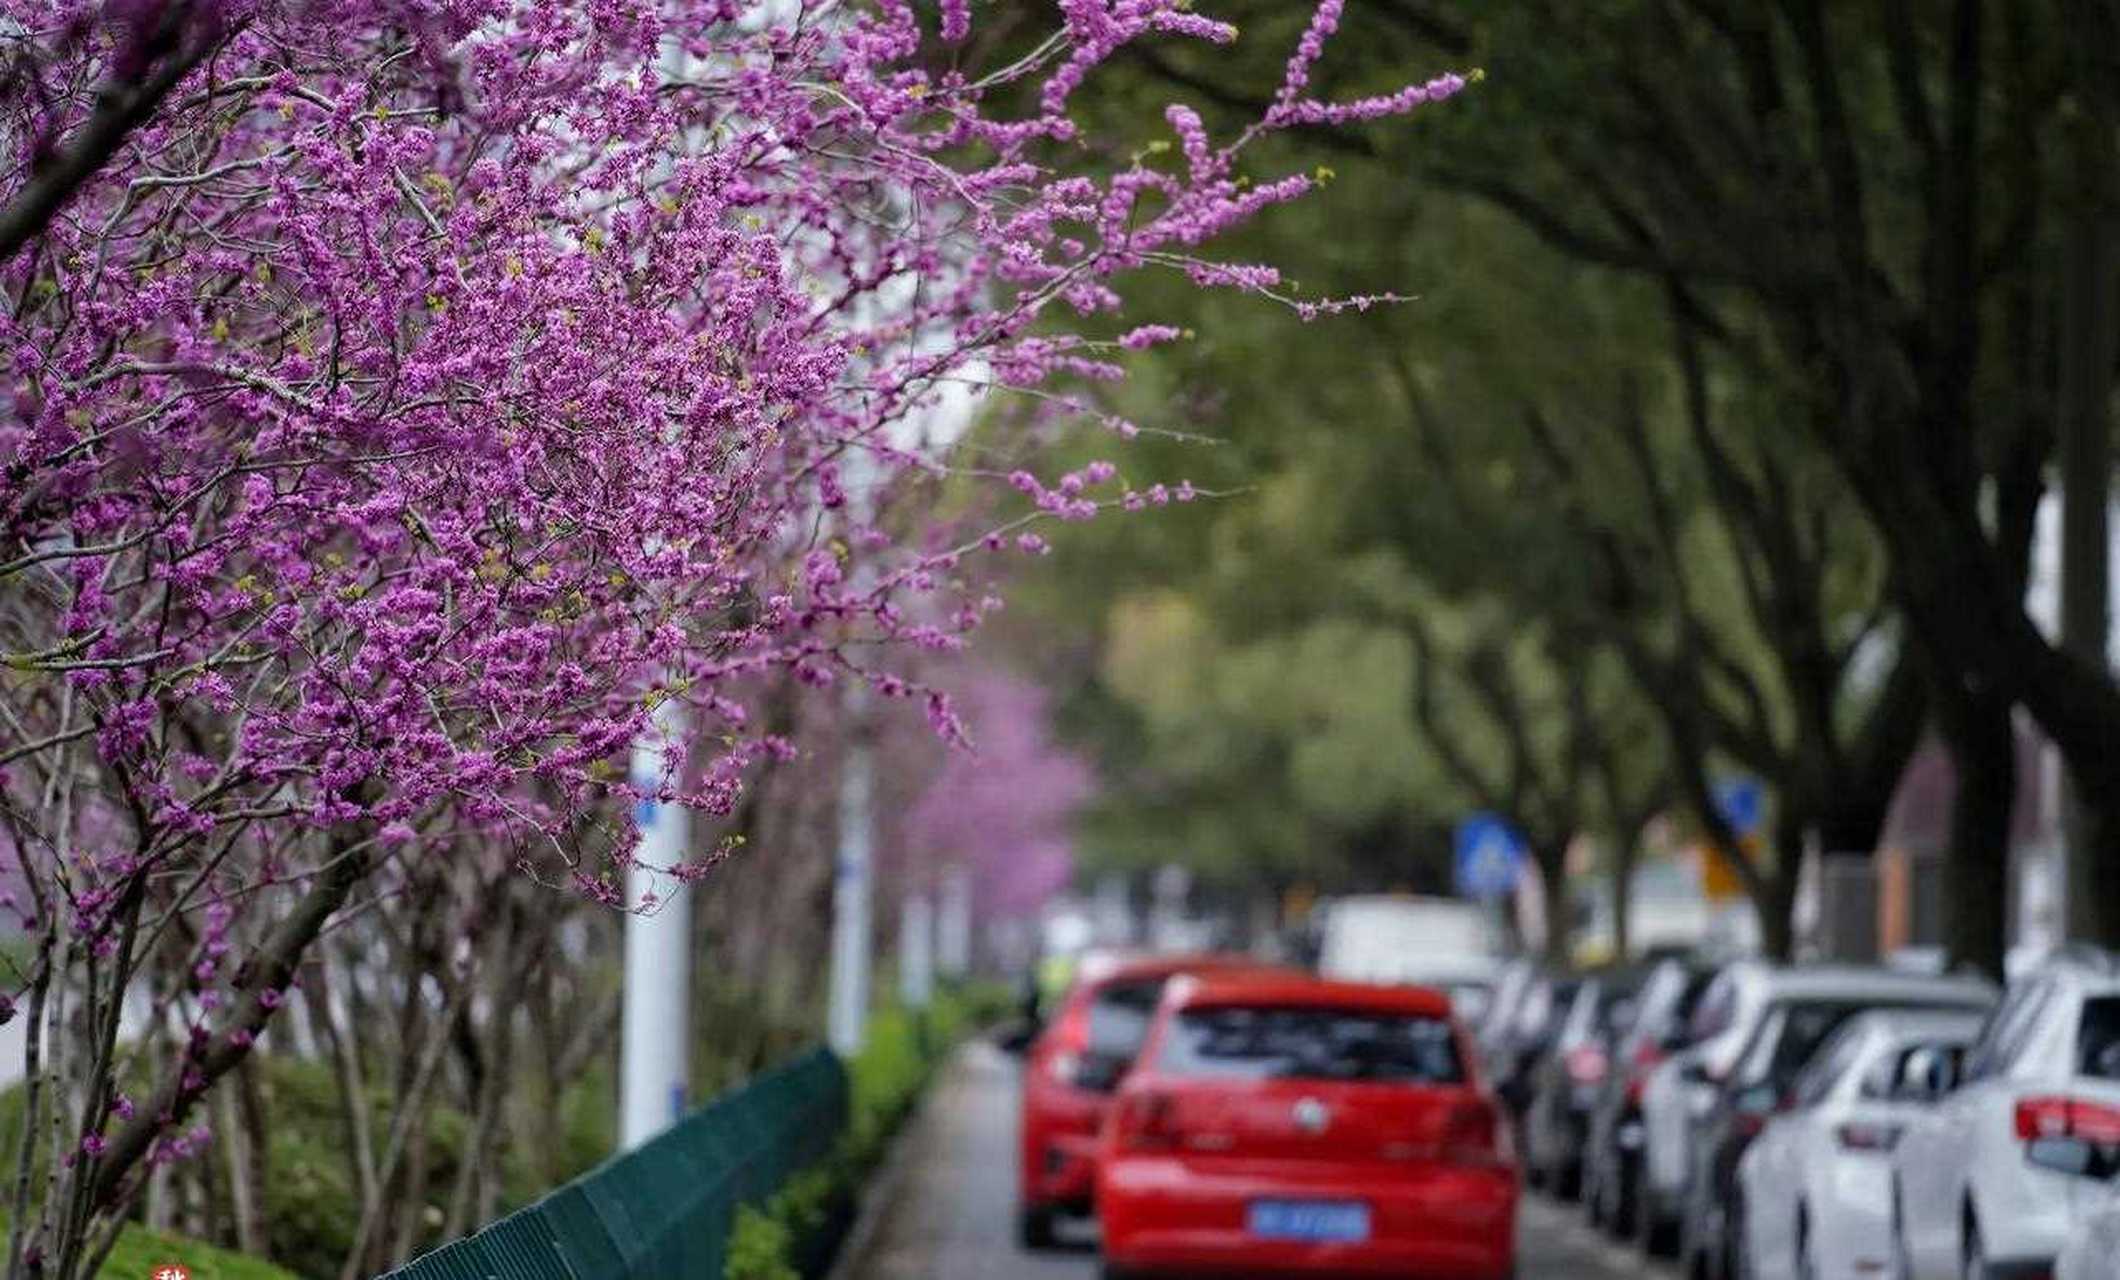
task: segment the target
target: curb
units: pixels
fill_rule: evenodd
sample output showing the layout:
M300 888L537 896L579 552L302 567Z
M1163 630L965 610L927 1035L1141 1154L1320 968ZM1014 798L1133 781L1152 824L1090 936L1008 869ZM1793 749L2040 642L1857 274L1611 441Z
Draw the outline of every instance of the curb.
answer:
M891 1138L887 1155L858 1195L858 1208L853 1223L843 1238L832 1266L825 1274L825 1280L854 1280L857 1268L863 1264L874 1243L887 1209L896 1201L911 1160L911 1153L944 1076L959 1069L965 1055L983 1040L975 1033L951 1051L938 1067Z

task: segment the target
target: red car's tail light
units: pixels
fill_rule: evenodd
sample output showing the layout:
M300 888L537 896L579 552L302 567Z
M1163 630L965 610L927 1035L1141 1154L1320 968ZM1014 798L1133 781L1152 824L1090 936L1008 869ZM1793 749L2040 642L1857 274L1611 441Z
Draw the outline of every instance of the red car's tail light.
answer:
M1605 1079L1609 1066L1606 1052L1595 1046L1581 1046L1572 1050L1565 1057L1564 1068L1570 1080L1577 1084L1588 1085L1600 1083Z
M1117 1138L1122 1148L1137 1151L1170 1150L1175 1144L1179 1133L1175 1121L1175 1100L1169 1095L1152 1090L1125 1096L1121 1101L1115 1120Z
M1834 1132L1841 1149L1853 1152L1891 1152L1903 1132L1902 1126L1890 1124L1849 1122L1837 1126Z
M1446 1126L1440 1154L1444 1163L1484 1167L1508 1164L1511 1159L1505 1127L1500 1124L1495 1109L1485 1101L1460 1103L1453 1109Z

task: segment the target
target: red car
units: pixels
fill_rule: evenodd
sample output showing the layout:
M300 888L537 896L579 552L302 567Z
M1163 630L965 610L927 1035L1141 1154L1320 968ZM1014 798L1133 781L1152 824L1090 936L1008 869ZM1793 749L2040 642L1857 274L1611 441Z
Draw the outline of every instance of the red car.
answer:
M1501 1280L1512 1274L1519 1174L1498 1104L1477 1074L1471 1049L1444 993L1422 988L1357 985L1300 978L1231 975L1173 982L1101 1136L1096 1192L1108 1278L1170 1273L1218 1276L1316 1273Z
M1077 983L1030 1050L1025 1064L1020 1130L1018 1237L1025 1248L1043 1248L1052 1244L1054 1219L1061 1214L1087 1214L1091 1206L1097 1137L1114 1090L1142 1044L1166 982L1175 975L1213 970L1257 969L1257 962L1239 956L1185 955L1133 959L1097 969Z

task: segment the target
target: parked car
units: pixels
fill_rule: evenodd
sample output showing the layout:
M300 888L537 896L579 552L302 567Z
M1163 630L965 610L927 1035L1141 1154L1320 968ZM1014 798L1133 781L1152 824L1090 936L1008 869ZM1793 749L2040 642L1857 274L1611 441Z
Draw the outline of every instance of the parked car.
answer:
M1577 976L1541 973L1532 979L1509 1027L1499 1034L1491 1053L1486 1057L1487 1079L1505 1109L1521 1154L1524 1150L1524 1127L1529 1114L1538 1066L1552 1050L1562 1022L1581 982Z
M2056 1264L2053 1280L2120 1280L2120 1180L2116 1180L2100 1204L2079 1221Z
M2074 1231L2106 1209L2112 1177L2120 1170L2120 963L2105 953L2071 951L2057 956L2012 987L1957 1071L1941 1060L1928 1084L1935 1103L1909 1122L1894 1152L1895 1199L1903 1273L1911 1277L2046 1275Z
M1628 1238L1643 1230L1640 1194L1645 1136L1641 1103L1650 1075L1665 1059L1688 1046L1694 1009L1714 972L1682 957L1667 957L1655 963L1635 1000L1635 1013L1613 1050L1604 1088L1592 1112L1583 1160L1583 1197L1589 1219L1616 1237Z
M1920 1082L1936 1059L1960 1056L1977 1035L1985 1016L1976 1013L1876 1011L1848 1019L1819 1050L1794 1083L1791 1110L1770 1122L1739 1161L1734 1214L1745 1276L1758 1280L1891 1275L1895 1262L1891 1211L1892 1153L1908 1121L1922 1110Z
M1468 1025L1476 1025L1487 1010L1505 968L1502 933L1494 916L1483 906L1463 900L1382 893L1336 899L1326 910L1317 968L1322 977L1357 982L1422 984L1447 991L1458 1015Z
M1025 1248L1045 1248L1053 1242L1055 1218L1090 1211L1096 1141L1113 1090L1140 1047L1165 984L1174 975L1220 969L1257 968L1256 962L1240 956L1190 955L1107 960L1085 970L1029 1049L1024 1065L1019 1135L1020 1159L1017 1232Z
M1730 1073L1765 1008L1768 984L1779 970L1765 961L1746 959L1726 963L1709 982L1696 1003L1684 1036L1688 1046L1650 1069L1640 1095L1641 1153L1635 1235L1643 1251L1655 1257L1677 1252L1684 1199L1690 1179L1690 1126L1693 1113L1711 1104L1719 1082Z
M1981 977L1936 977L1882 969L1837 967L1787 969L1772 975L1765 987L1765 1003L1752 1033L1727 1076L1718 1082L1708 1104L1695 1110L1689 1129L1689 1182L1681 1231L1681 1257L1688 1275L1716 1280L1736 1274L1736 1174L1739 1161L1770 1119L1790 1106L1792 1085L1820 1046L1845 1022L1867 1010L1954 1010L1979 1015L1995 1004L1996 989Z
M1168 1270L1219 1276L1262 1270L1283 1274L1450 1275L1472 1280L1500 1280L1512 1274L1519 1182L1506 1127L1443 992L1280 977L1204 976L1171 984L1140 1060L1124 1082L1102 1139L1096 1186L1107 1279Z
M1574 994L1558 1019L1550 1049L1537 1060L1531 1077L1522 1156L1528 1175L1558 1197L1572 1200L1579 1192L1592 1112L1601 1097L1611 1071L1614 1049L1635 1015L1635 1000L1649 974L1639 967L1620 967L1590 973L1576 980Z
M1495 1055L1504 1040L1511 1036L1519 1014L1546 971L1536 959L1526 956L1517 956L1502 962L1497 969L1492 994L1479 1018L1473 1019L1460 1014L1474 1040L1481 1062L1491 1076L1495 1065Z

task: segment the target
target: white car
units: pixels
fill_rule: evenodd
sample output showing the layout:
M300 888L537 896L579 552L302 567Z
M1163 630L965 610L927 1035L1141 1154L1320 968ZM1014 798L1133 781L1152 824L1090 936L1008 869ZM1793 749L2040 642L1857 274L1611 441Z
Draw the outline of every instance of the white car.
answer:
M1955 1072L1941 1071L1932 1084L1936 1102L1909 1120L1893 1154L1900 1272L1911 1280L2048 1275L2071 1236L2105 1206L2120 1159L2120 962L2105 954L2070 949L2013 986Z
M1516 957L1502 963L1498 968L1492 996L1483 1015L1476 1024L1475 1044L1491 1072L1493 1054L1504 1044L1513 1032L1524 1002L1540 984L1541 965L1530 957Z
M2120 1280L2120 1181L2116 1181L2102 1205L2081 1221L2057 1262L2054 1274L2055 1280Z
M1769 980L1777 969L1762 960L1741 960L1730 963L1717 973L1697 1002L1686 1033L1690 1046L1657 1066L1646 1079L1641 1095L1642 1175L1637 1204L1639 1244L1652 1255L1675 1254L1685 1197L1690 1183L1690 1132L1693 1115L1713 1101L1718 1081L1729 1074L1766 1007Z
M1793 1086L1792 1110L1772 1120L1740 1159L1738 1175L1744 1275L1756 1280L1889 1275L1895 1263L1892 1217L1892 1151L1910 1118L1925 1105L1908 1081L1921 1079L1931 1058L1958 1055L1974 1040L1985 1018L1979 1013L1880 1010L1851 1018L1823 1044Z

